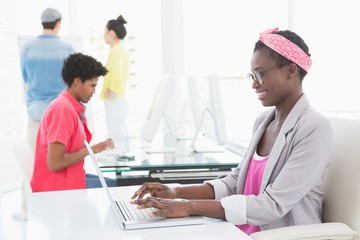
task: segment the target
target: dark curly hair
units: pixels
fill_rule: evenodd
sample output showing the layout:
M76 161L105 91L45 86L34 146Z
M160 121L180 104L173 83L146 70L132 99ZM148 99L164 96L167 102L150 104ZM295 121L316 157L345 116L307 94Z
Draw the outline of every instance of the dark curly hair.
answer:
M264 49L267 53L269 57L277 62L277 67L282 67L290 64L293 63L293 62L284 57L268 47L262 42L258 40L255 45L254 52L260 50ZM282 36L298 46L299 47L310 57L312 55L309 53L309 49L308 47L302 38L295 33L291 31L287 30L283 30L283 31L274 32L273 34L277 34ZM297 65L299 68L299 72L300 78L301 80L306 76L307 72L299 66Z
M67 86L71 86L75 78L79 77L83 83L84 82L91 79L95 77L104 76L108 71L102 64L92 57L81 53L75 53L70 55L64 60L64 64L62 70L62 77Z

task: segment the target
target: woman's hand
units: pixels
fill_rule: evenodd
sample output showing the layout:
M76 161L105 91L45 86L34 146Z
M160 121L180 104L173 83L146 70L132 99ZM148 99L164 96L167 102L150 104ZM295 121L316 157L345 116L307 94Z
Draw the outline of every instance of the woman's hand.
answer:
M115 92L108 89L105 91L105 96L107 99L112 100L116 98L117 96L117 94Z
M145 195L149 193L152 197L155 197L168 198L172 199L177 197L175 189L169 187L163 184L158 183L154 182L146 182L148 183L144 183L134 194L131 198L133 199L137 198L138 199L142 199Z
M112 139L110 138L104 141L99 143L92 146L92 149L94 153L98 153L110 148L110 149L114 148L114 143Z
M166 199L153 197L147 197L149 198L133 200L132 203L134 204L138 204L138 209L153 208L159 209L153 213L154 216L163 217L183 217L190 216L191 212L191 201L181 200Z

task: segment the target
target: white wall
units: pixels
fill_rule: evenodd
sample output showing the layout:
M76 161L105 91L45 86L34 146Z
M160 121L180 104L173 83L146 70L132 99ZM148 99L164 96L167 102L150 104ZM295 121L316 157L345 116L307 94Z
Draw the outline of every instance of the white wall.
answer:
M124 45L129 51L132 62L131 74L129 84L130 115L132 119L141 119L135 124L140 125L147 109L141 105L145 105L150 101L162 74L161 59L161 0L146 1L142 0L129 0L119 1L115 0L93 1L78 0L74 1L44 0L31 1L21 0L6 1L1 3L1 16L0 29L2 37L0 41L0 66L1 82L4 87L0 89L0 112L2 116L0 120L0 135L23 134L26 118L18 55L17 36L22 35L36 36L42 32L40 17L41 11L47 7L53 7L59 10L63 14L62 26L59 37L80 36L83 41L83 52L92 56L105 63L109 49L103 40L103 34L106 22L122 14L127 21L128 34L124 41ZM99 126L99 133L104 131L103 120L103 105L98 95L101 89L102 81L100 79L97 93L91 101L96 120L101 123L94 123ZM9 99L15 100L9 104ZM18 97L12 99L13 94Z
M301 34L309 46L313 61L313 65L307 78L304 82L304 88L313 104L317 108L326 114L331 115L342 116L354 118L360 118L360 105L357 99L358 90L360 86L360 77L357 73L360 63L360 29L359 27L360 17L358 13L360 9L360 2L355 0L348 0L344 1L334 0L319 0L315 1L303 0L293 0L293 29Z
M250 69L250 59L255 43L258 39L259 33L267 29L278 27L282 29L288 29L288 0L270 1L261 0L249 1L225 0L215 0L211 1L203 0L194 1L188 0L184 0L184 29L186 74L205 75L216 73L221 77L228 78L237 78L246 76ZM220 81L220 88L223 100L223 105L227 127L228 136L230 140L238 142L247 142L251 135L252 124L262 107L256 97L247 79L230 79L224 80Z
M360 18L358 12L360 8L360 2L356 0L319 0L315 1L307 0L289 0L275 1L261 0L245 1L227 0L199 1L184 0L185 57L186 69L186 74L207 74L215 72L225 77L243 77L250 71L250 59L254 45L261 31L271 28L278 27L282 30L287 29L293 30L303 37L309 47L313 61L313 65L303 83L304 89L313 106L326 115L360 118L360 104L356 97L360 84L357 68L360 64L359 56L360 52L360 30L359 26ZM224 80L222 86L227 127L231 139L239 141L250 136L250 130L254 119L262 108L254 95L250 85L246 81L232 80Z

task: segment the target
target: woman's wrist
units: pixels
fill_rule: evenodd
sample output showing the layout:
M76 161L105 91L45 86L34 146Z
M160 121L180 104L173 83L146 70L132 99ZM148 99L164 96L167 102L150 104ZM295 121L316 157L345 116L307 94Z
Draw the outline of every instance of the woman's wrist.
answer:
M175 194L174 198L182 198L181 193L181 186L177 187L175 187L173 193L174 191L174 196Z
M192 216L192 215L196 215L196 208L195 204L196 205L195 201L191 200L189 200L185 203L187 204L187 209L189 210L187 210L189 215Z

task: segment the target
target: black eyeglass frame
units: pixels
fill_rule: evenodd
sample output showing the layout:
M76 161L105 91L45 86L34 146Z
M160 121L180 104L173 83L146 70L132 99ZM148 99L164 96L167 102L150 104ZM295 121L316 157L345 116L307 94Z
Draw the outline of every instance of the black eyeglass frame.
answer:
M261 85L265 84L264 83L263 76L264 78L265 73L276 68L282 68L278 66L275 66L262 71L256 70L254 71L250 73L249 72L247 76L249 80L258 82L260 86Z

